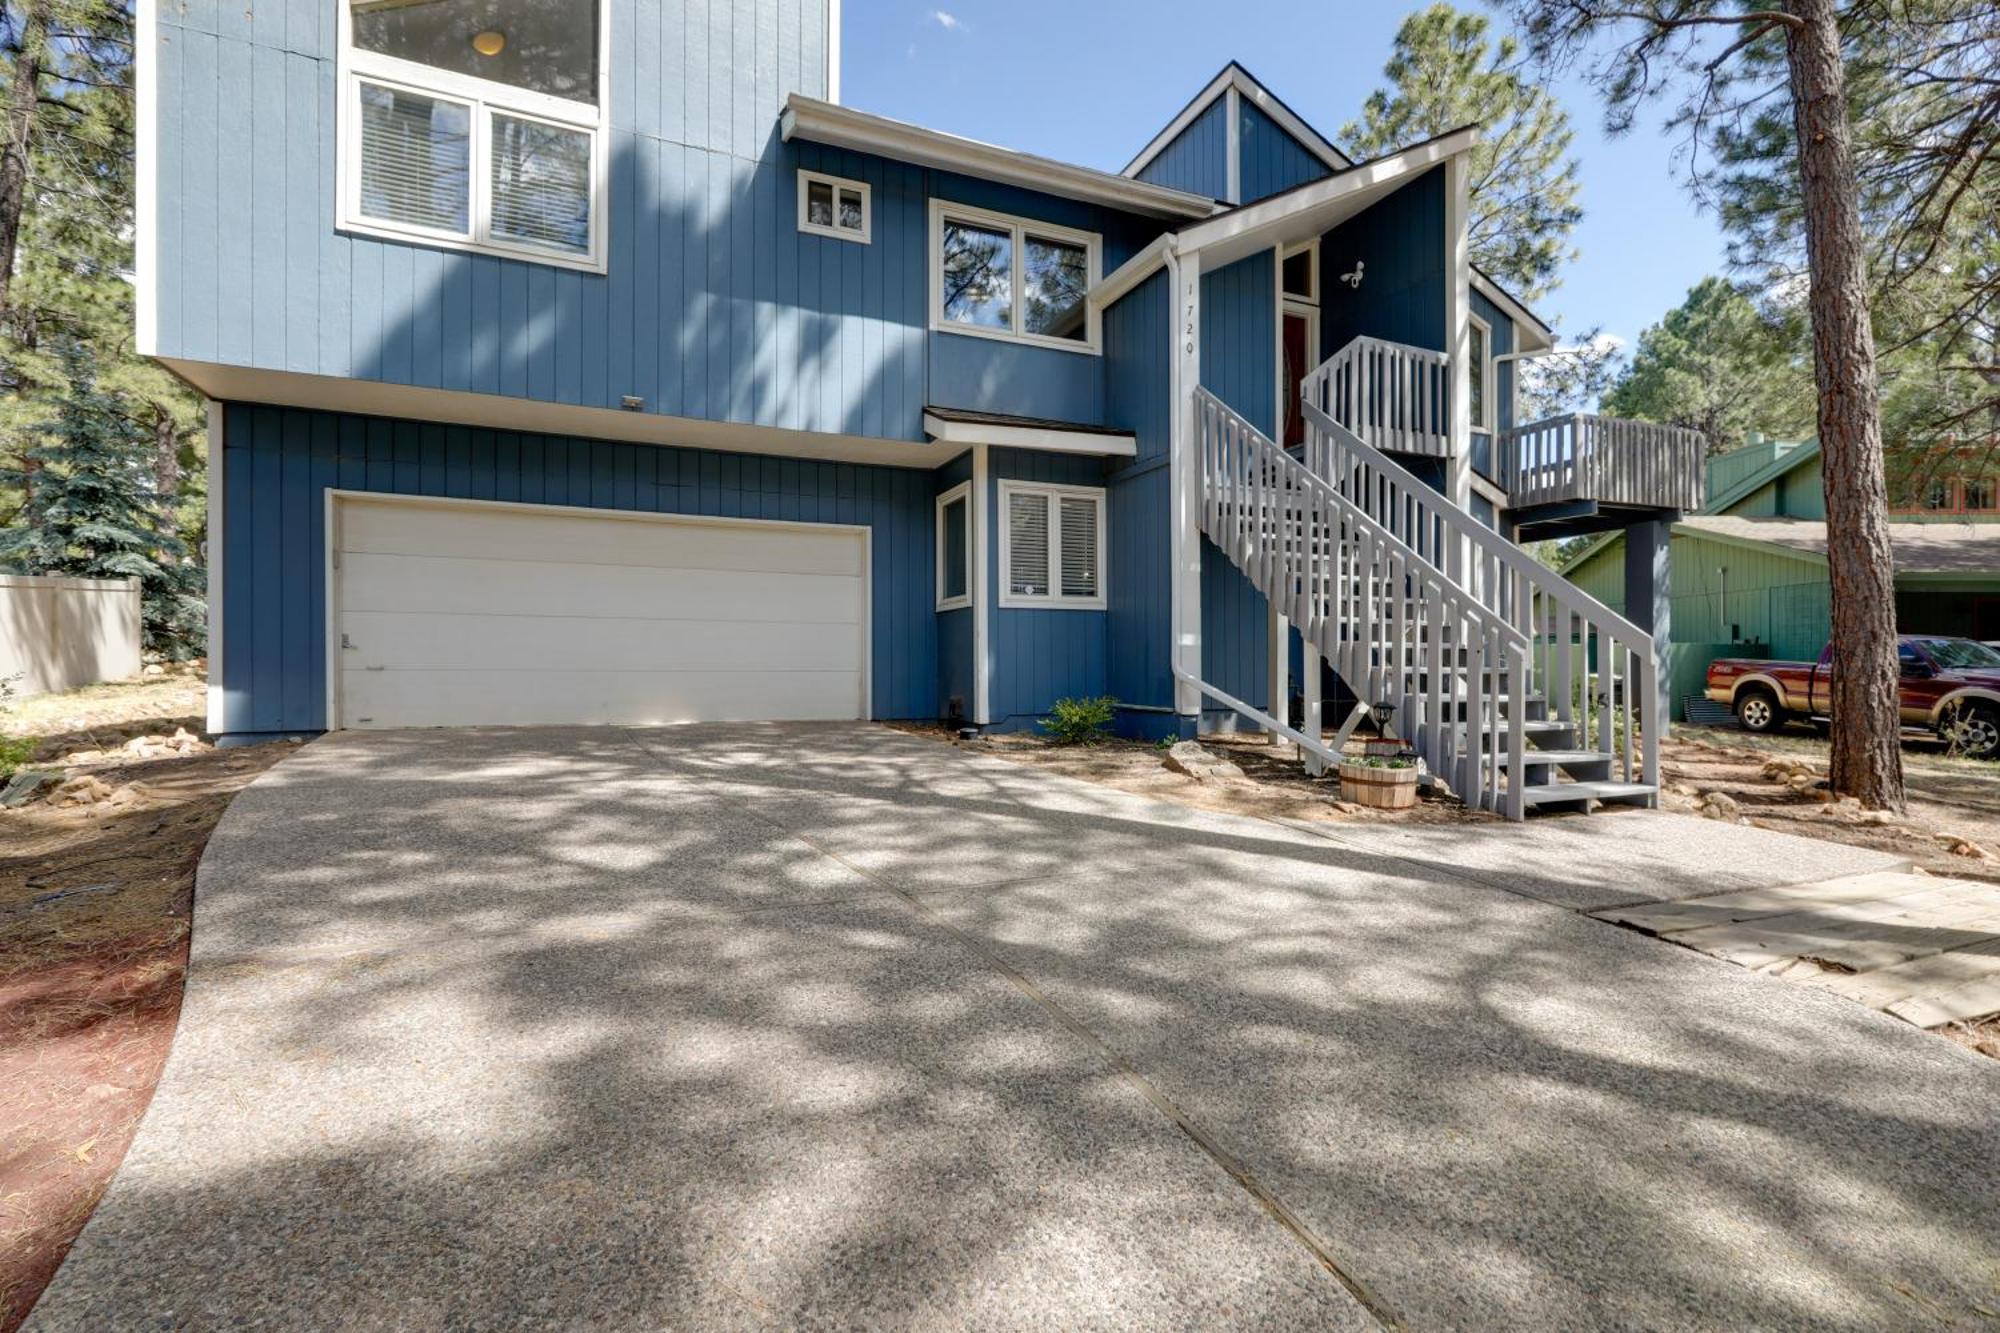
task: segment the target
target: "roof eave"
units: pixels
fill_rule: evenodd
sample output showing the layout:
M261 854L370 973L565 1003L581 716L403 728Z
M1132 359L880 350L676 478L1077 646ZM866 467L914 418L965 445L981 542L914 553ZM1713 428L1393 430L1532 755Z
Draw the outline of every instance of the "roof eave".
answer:
M792 93L781 116L781 134L786 141L800 138L1014 185L1148 216L1183 221L1204 218L1216 212L1217 204L1206 197L931 130Z

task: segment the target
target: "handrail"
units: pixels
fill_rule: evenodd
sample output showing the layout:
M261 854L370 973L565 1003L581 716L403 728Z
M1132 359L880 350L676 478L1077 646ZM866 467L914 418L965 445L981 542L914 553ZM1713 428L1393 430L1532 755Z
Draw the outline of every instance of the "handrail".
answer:
M1638 770L1648 784L1658 784L1657 743L1664 724L1645 726L1634 752L1638 700L1656 707L1658 669L1651 635L1478 520L1341 423L1332 410L1337 404L1337 355L1303 378L1304 463L1484 606L1528 638L1532 646L1528 683L1544 692L1550 716L1569 725L1580 748L1594 748L1618 762L1627 780Z
M1450 456L1452 439L1450 428L1451 398L1450 357L1444 352L1367 336L1355 337L1312 373L1322 381L1321 404L1330 414L1345 420L1356 434L1377 448L1434 457Z
M1499 441L1501 478L1515 507L1583 499L1607 503L1693 510L1702 505L1706 440L1699 431L1649 422L1578 413L1555 416L1503 431Z
M1202 472L1202 529L1282 614L1289 616L1317 661L1324 656L1360 698L1397 704L1401 731L1468 804L1522 816L1525 778L1524 711L1520 697L1505 705L1528 675L1532 646L1525 635L1475 598L1329 482L1311 471L1203 387L1194 392ZM1190 681L1230 707L1245 708L1202 682Z

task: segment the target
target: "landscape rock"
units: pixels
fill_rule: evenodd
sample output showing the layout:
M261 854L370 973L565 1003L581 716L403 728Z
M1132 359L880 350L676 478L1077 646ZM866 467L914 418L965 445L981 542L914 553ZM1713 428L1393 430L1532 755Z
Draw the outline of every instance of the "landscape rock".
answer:
M1208 782L1240 780L1245 776L1243 770L1233 762L1223 759L1194 741L1180 741L1168 748L1163 761L1168 769L1188 776L1199 782Z
M14 773L4 788L0 788L0 808L15 808L33 799L45 789L61 782L62 776L58 771L39 769L21 769Z
M1736 822L1742 817L1739 803L1728 794L1720 791L1708 791L1701 795L1696 811L1705 818Z
M66 779L57 788L52 799L58 805L94 805L110 799L114 794L115 789L98 777L88 774L79 774Z

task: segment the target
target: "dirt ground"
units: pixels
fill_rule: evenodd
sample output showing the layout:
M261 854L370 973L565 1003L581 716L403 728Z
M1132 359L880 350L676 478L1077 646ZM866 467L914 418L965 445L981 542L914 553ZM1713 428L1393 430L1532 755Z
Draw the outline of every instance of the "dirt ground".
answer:
M1904 763L1909 809L1900 817L1863 812L1852 801L1830 801L1820 785L1827 773L1828 742L1802 734L1755 736L1736 731L1680 726L1662 747L1663 806L1698 813L1709 792L1721 792L1736 807L1730 813L1758 827L1903 855L1930 874L2000 882L2000 762L1948 757L1932 748L1905 744Z
M233 794L294 748L285 743L217 751L200 739L204 686L198 672L184 671L18 702L0 715L0 731L39 740L31 767L59 769L72 791L0 812L0 1333L17 1328L95 1206L132 1139L166 1058L180 1007L194 869L210 833Z

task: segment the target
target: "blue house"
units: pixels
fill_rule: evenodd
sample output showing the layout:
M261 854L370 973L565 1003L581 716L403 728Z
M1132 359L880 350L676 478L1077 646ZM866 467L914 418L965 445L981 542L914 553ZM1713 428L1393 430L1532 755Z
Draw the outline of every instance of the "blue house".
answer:
M1239 724L1297 739L1313 765L1333 756L1322 699L1354 700L1394 727L1465 800L1516 815L1535 803L1651 798L1657 779L1646 713L1660 692L1668 522L1700 501L1699 440L1660 427L1587 418L1516 422L1518 362L1551 348L1550 329L1468 262L1466 128L1371 162L1351 161L1239 65L1228 65L1119 174L1089 169L873 116L840 102L838 0L141 0L139 345L211 400L211 729L231 740L341 728L738 719L939 718L989 730L1032 726L1059 696L1115 695L1121 733L1151 738ZM1628 537L1628 620L1525 556L1516 539L1617 528Z

